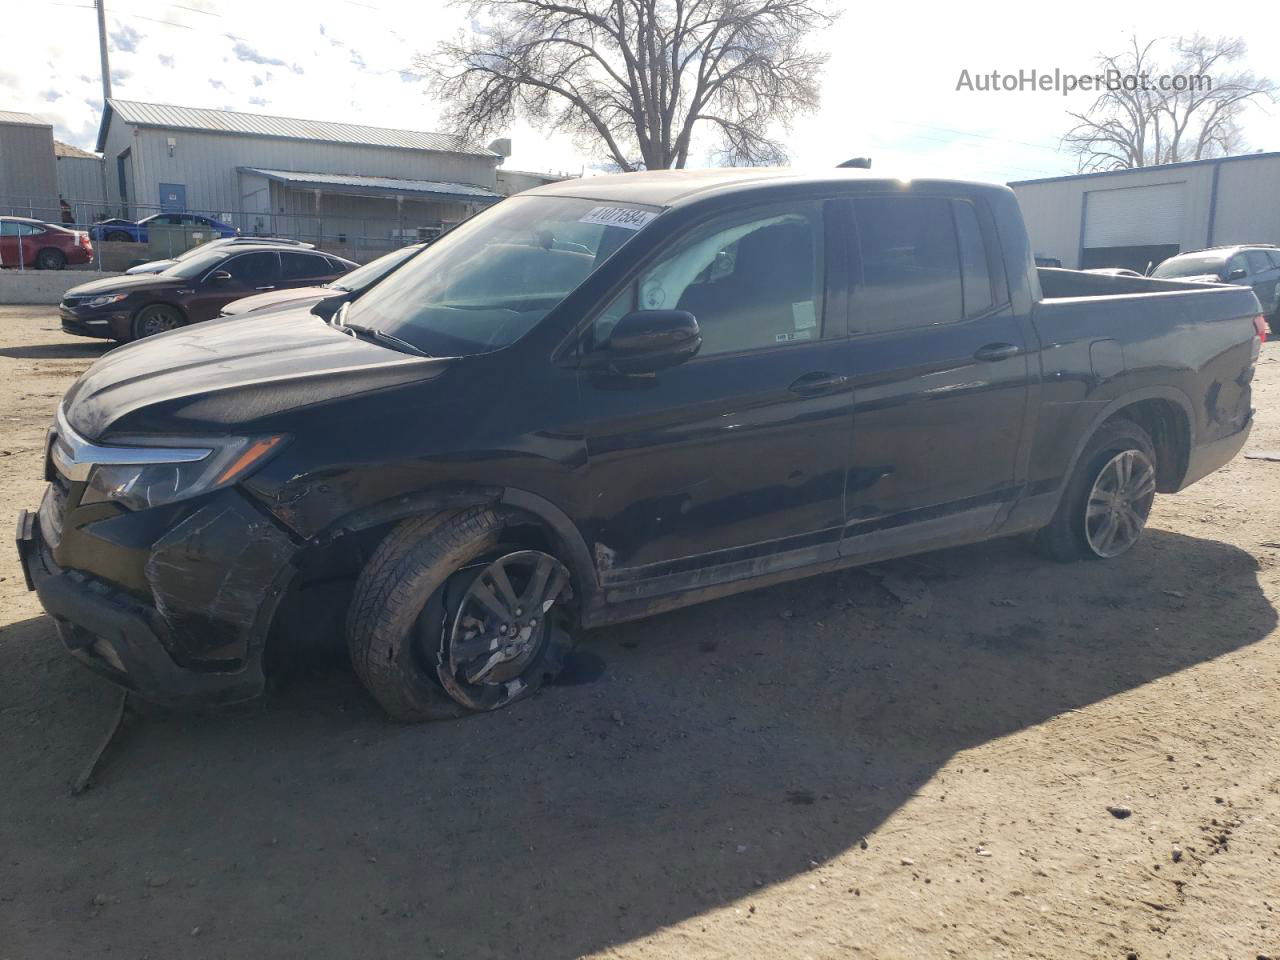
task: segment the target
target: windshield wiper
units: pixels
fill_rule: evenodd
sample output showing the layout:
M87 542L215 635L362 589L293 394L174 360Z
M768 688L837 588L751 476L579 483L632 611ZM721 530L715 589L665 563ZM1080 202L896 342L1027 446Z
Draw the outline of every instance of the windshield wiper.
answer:
M383 344L399 350L423 357L429 357L430 355L415 345L401 338L367 326L342 323L337 325L340 330L349 332L354 336Z

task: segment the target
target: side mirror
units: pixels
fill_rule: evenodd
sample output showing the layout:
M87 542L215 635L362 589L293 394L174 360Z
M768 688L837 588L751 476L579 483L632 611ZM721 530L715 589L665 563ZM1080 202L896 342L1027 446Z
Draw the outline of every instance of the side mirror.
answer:
M603 348L602 354L610 369L623 374L647 374L683 363L696 355L702 344L698 323L690 312L677 310L642 310L626 314L618 321Z
M209 278L210 282L215 283L225 283L234 279L228 271L223 270L219 270L212 273Z
M345 292L321 299L312 306L310 312L326 321L330 321L342 304L348 300L350 294Z
M1237 268L1230 271L1227 276L1227 282L1245 279L1247 275L1247 270L1243 268Z

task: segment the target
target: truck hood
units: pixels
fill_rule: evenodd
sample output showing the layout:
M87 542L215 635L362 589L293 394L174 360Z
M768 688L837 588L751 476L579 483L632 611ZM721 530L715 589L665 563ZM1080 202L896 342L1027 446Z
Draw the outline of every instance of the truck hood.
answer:
M110 293L126 293L138 290L171 288L190 283L192 281L153 274L121 276L109 277L89 282L69 289L64 296L73 297Z
M375 343L358 340L302 308L273 313L267 323L260 318L232 318L199 324L149 338L113 351L94 363L73 385L63 399L63 410L72 427L85 438L96 441L127 434L194 435L225 432L307 406L439 376L452 362L446 359L425 358L399 352Z

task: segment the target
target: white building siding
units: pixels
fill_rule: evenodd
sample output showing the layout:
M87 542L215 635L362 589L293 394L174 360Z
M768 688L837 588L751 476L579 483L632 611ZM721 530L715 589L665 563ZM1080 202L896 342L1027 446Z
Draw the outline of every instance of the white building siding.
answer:
M1089 229L1086 198L1107 192L1181 183L1182 206L1176 241L1168 240L1168 218L1135 218L1125 238L1138 246L1145 236L1148 244L1176 242L1182 252L1216 245L1256 242L1280 243L1280 154L1261 154L1100 174L1011 183L1022 208L1035 254L1059 258L1065 267L1078 267Z
M103 161L98 157L58 156L56 160L57 193L74 206L86 203L100 205L106 201L104 173L105 169Z
M359 145L317 143L230 134L138 128L133 143L136 203L158 206L160 182L185 185L188 208L218 215L241 209L241 184L238 167L249 166L281 170L392 177L470 183L494 189L497 158ZM113 118L112 127L125 125ZM172 156L167 141L174 139Z

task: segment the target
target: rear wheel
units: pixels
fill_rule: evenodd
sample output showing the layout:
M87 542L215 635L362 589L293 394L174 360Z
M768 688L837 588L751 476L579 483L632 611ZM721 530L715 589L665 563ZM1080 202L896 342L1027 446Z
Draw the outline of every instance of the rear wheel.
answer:
M120 242L131 242L133 239L129 233L122 231L110 231L105 236L106 241Z
M1140 537L1153 504L1157 480L1157 460L1150 438L1142 428L1128 420L1120 419L1104 424L1089 442L1068 485L1051 524L1038 534L1037 545L1049 557L1065 562L1080 559L1112 559L1130 550Z
M39 251L36 259L35 264L38 269L50 270L60 270L64 268L67 262L66 257L60 250L53 248L46 248Z
M560 672L573 641L571 576L554 555L520 542L508 531L510 518L487 506L456 514L407 520L392 530L373 555L358 581L348 620L348 644L353 666L370 693L393 718L409 722L457 716L465 712L495 710L530 695Z
M165 304L154 304L143 308L138 312L133 321L133 339L137 340L174 329L182 325L183 317L176 307Z

